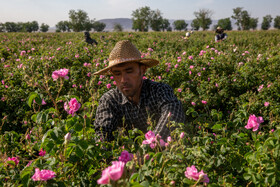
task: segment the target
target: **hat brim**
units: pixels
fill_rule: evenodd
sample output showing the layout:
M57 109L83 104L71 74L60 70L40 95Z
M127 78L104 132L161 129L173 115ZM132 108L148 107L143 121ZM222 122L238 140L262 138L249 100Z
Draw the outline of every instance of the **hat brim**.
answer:
M132 62L137 62L145 65L149 68L156 66L158 63L159 65L159 61L154 59L137 59L139 60L135 60L123 61L118 63L110 66L109 64L109 66L94 73L94 75L108 75L112 73L109 71L111 68L120 64Z

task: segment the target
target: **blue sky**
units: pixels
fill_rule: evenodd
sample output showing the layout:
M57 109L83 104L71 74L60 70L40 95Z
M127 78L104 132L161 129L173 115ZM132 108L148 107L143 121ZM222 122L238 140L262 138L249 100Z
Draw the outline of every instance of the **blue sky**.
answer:
M15 22L24 22L37 20L39 24L44 23L52 27L58 22L60 21L69 19L68 12L72 9L76 10L81 9L87 12L90 19L95 19L97 20L109 18L131 18L132 11L145 6L149 6L152 10L159 9L162 13L163 17L169 19L181 19L190 20L194 19L194 12L200 9L209 9L213 11L212 19L220 19L229 17L233 15L233 8L242 7L250 13L251 17L259 17L259 23L261 23L264 16L270 14L273 18L278 15L280 16L280 0L0 0L0 24L8 21Z

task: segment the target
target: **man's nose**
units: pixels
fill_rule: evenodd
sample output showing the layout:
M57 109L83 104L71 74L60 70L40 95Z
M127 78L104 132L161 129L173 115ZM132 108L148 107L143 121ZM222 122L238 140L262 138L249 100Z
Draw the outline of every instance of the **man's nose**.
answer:
M127 82L128 77L126 73L123 73L121 77L121 81L122 83Z

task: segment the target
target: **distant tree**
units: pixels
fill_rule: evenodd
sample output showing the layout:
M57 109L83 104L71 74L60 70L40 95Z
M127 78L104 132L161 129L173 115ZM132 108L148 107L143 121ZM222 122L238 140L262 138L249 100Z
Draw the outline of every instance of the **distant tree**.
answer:
M170 27L171 29L169 20L164 18L161 23L161 27L160 25L162 31L164 31L168 29Z
M200 26L200 24L198 19L194 19L191 24L192 29L196 31L199 30Z
M96 22L93 23L93 29L98 32L100 32L104 30L106 26L106 24L105 23L96 21Z
M144 31L148 31L149 26L151 19L151 11L150 7L146 6L135 10L135 11L132 12L132 20L133 24L132 25L132 29L136 31L138 30L144 32Z
M71 29L70 24L68 21L61 21L59 22L55 25L56 29L56 32L62 32L60 31L64 32L66 31L70 32L70 27Z
M182 31L180 30L186 30L186 29L188 25L185 21L186 20L177 20L173 22L174 28L176 30Z
M79 32L81 31L88 30L89 32L89 27L91 31L92 26L92 22L93 24L94 20L90 20L86 12L82 10L78 10L77 12L74 10L70 10L69 13L69 17L70 21L69 22L73 31L75 32Z
M161 30L161 26L163 21L163 18L161 12L158 10L152 10L151 12L151 16L150 25L152 29L152 30L156 31L160 31Z
M209 25L210 26L212 22L211 17L213 15L213 11L212 11L208 9L201 9L197 12L194 12L194 14L199 23L200 27L204 30L205 30L209 29Z
M271 27L271 23L273 19L271 16L272 15L265 15L267 16L263 17L263 21L261 25L261 29L263 30L267 30Z
M87 22L85 22L84 26L84 30L89 32L90 31L93 29L94 24L95 20L91 20Z
M250 28L250 17L249 13L245 10L241 12L241 24L242 30L249 30Z
M4 32L5 31L5 27L3 23L0 23L0 32Z
M37 21L31 21L33 22L18 23L18 26L22 29L19 29L23 32L28 32L32 33L30 32L35 32L39 30L39 25Z
M276 16L274 19L274 28L280 29L280 16Z
M114 31L117 32L122 32L123 30L123 28L121 24L117 23L115 24L114 25Z
M254 30L256 30L258 23L258 18L250 18L250 28Z
M168 32L172 31L172 27L170 25L167 29Z
M233 11L234 15L232 16L231 17L236 20L236 24L235 22L236 26L237 24L238 30L241 30L241 22L242 18L241 17L241 13L243 8L241 7L236 7L238 8L234 8Z
M32 21L32 30L35 32L39 30L39 25L37 21Z
M33 31L32 24L31 22L27 22L22 24L22 29L20 29L24 32L30 32L31 33Z
M40 27L40 31L43 32L47 32L49 29L49 25L42 23Z
M13 22L5 22L5 24L4 24L6 32L19 32L21 29L17 23Z
M231 17L236 20L236 23L234 23L238 26L238 30L249 30L250 28L250 16L248 12L249 11L243 10L242 9L244 8L240 7L236 7L238 8L233 9L234 15Z
M226 18L218 20L218 26L222 27L224 30L232 30L232 27L230 18Z
M19 30L15 32L28 32L26 29L26 24L31 22L23 23L25 22L18 22L16 23L17 27L17 30Z

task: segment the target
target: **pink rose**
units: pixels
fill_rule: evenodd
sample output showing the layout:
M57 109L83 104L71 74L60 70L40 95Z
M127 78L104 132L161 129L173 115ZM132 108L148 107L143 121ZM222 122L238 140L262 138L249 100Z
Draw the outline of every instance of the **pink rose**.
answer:
M79 109L81 106L81 105L77 100L76 98L72 98L69 102L70 103L65 102L64 104L64 108L68 114L72 114L70 115L74 116L74 113L79 110Z
M207 102L207 101L202 100L202 102L201 100L202 104L205 104L206 106Z
M26 51L21 51L20 56L24 56L26 53Z
M261 117L257 117L254 115L250 115L249 119L248 120L247 125L245 127L246 129L250 129L253 128L253 131L257 131L259 127L260 123L264 122L263 118Z
M43 98L42 101L42 105L46 105L47 104Z
M57 70L52 73L52 77L55 82L58 78L70 79L69 78L67 75L69 71L69 70L64 68L64 69Z
M207 175L207 174L204 173L202 169L200 172L197 172L197 170L193 164L191 167L187 167L185 172L185 176L190 179L192 179L196 181L199 180L202 182L209 183L209 179Z
M47 151L44 151L41 147L41 150L39 152L39 156L45 156L46 152Z
M194 107L196 104L195 102L191 102L191 103Z
M160 146L163 147L167 144L166 143L163 139L160 139Z
M39 168L37 168L35 169L35 173L32 177L33 181L46 181L51 179L54 178L56 173L50 170L41 170L41 172Z
M7 161L14 161L15 165L18 165L19 161L18 157L11 157L13 158L9 157L8 157Z
M70 141L71 139L71 133L68 132L64 137L66 143Z
M144 155L144 159L147 160L149 160L150 157L149 154L145 154L147 155Z
M266 107L268 107L270 103L269 102L265 102L264 105Z
M113 161L111 166L108 167L102 171L102 175L100 179L97 180L97 183L100 184L109 184L110 180L112 180L116 181L121 178L122 175L124 170L125 163L121 161Z
M111 84L108 84L106 85L109 90L111 88Z
M19 69L22 68L23 64L21 64L17 66Z
M119 161L123 161L124 163L128 163L127 162L132 160L133 158L133 154L128 152L129 151L124 150L121 154L120 158L119 156Z
M154 135L153 131L148 131L145 135L146 140L147 139L150 139L155 137L155 133Z
M263 84L259 86L258 90L259 92L263 89L264 85Z
M182 92L182 89L180 88L178 88L178 92Z
M30 140L30 134L27 134L25 137L26 140Z
M148 131L145 135L146 140L143 141L142 144L149 144L152 149L154 149L156 146L157 140L155 135L152 131Z
M185 134L183 131L180 135L181 140L183 137L184 139Z
M167 142L171 142L172 140L172 139L169 135L167 138Z

